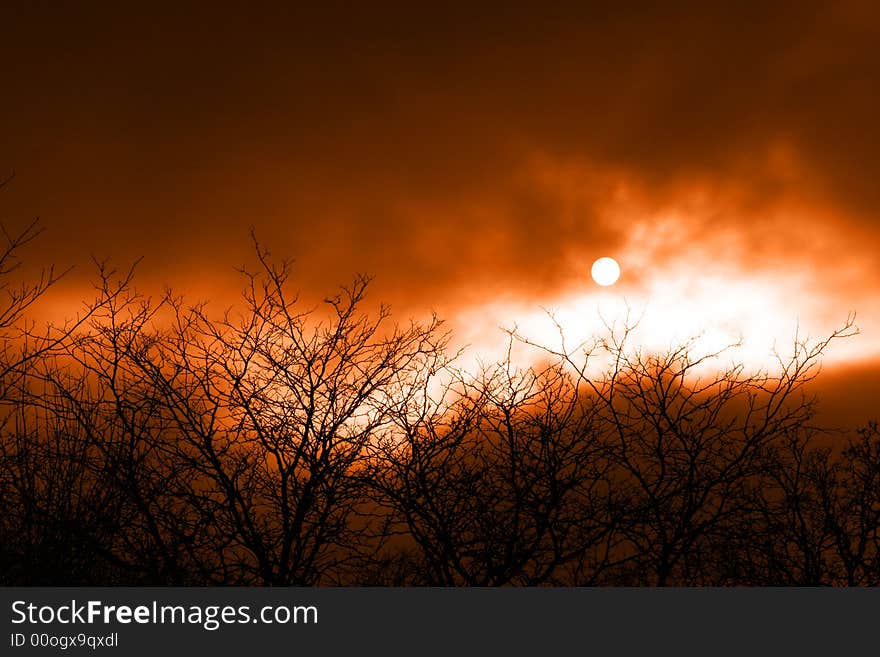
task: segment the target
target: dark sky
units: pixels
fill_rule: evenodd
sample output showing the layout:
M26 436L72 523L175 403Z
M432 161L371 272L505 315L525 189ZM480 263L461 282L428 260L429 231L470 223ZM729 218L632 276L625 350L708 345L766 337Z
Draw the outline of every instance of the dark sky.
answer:
M37 253L44 261L78 265L66 288L71 296L89 275L88 254L124 262L143 255L142 281L168 283L193 294L225 299L235 287L232 267L248 259L250 226L275 253L296 258L298 282L307 294L324 292L359 270L376 275L375 293L406 314L436 308L450 315L504 298L526 306L566 297L586 285L589 263L598 255L618 254L631 292L700 271L700 263L714 263L729 281L751 276L789 296L802 294L806 305L790 309L799 318L860 312L866 354L880 346L872 331L879 311L880 177L880 9L875 2L707 3L530 3L529 10L498 3L452 8L421 4L321 3L317 10L254 4L234 9L213 2L181 9L181 3L126 6L130 3L3 2L0 24L3 69L0 111L0 171L16 171L16 180L0 193L0 217L11 226L39 215L49 230Z

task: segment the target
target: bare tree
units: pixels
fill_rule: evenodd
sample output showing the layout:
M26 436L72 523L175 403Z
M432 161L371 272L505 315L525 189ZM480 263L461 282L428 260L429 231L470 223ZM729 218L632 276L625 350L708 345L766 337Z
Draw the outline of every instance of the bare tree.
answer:
M879 585L880 445L877 424L868 424L846 443L813 425L815 399L806 392L831 341L853 334L852 318L825 340L794 339L791 351L766 370L749 372L731 348L703 354L694 340L659 354L634 348L629 324L569 349L560 326L560 348L532 343L513 330L506 359L471 373L459 368L440 320L395 325L386 306L367 311L368 278L361 276L316 307L306 306L290 289L290 264L276 262L255 242L258 268L244 273L243 304L215 317L204 303L190 306L169 291L154 301L135 290L131 270L118 273L99 263L95 297L76 318L38 332L26 315L57 277L51 269L30 285L8 284L6 310L0 309L3 387L0 432L0 495L7 512L0 520L3 583L304 585L346 583L457 585L657 585L804 584ZM16 272L17 252L40 231L32 227L8 240L7 256L0 256L0 277ZM530 366L514 367L511 349L518 340L539 349Z
M311 584L344 578L346 564L366 550L363 528L357 524L368 476L365 449L374 436L390 423L390 410L444 346L438 320L424 325L390 326L386 307L373 317L361 312L368 280L362 277L325 302L330 312L321 317L315 309L304 308L286 290L289 267L271 263L263 251L258 251L261 271L246 274L245 309L214 322L203 307L186 308L170 295L155 304L134 294L119 296L91 319L90 329L72 342L67 356L83 377L72 390L70 377L46 376L76 409L81 431L90 435L112 473L113 483L127 501L128 523L122 544L111 546L109 551L153 581L180 583L193 576L202 581L277 584ZM161 315L167 328L154 326Z
M749 374L741 362L724 366L722 358L730 348L701 355L694 340L663 353L645 353L627 343L633 327L627 324L620 332L609 326L609 336L573 350L544 350L568 365L597 401L598 423L613 467L609 475L620 496L630 505L627 519L620 530L625 538L611 582L654 585L714 583L719 571L718 556L711 546L722 542L731 525L751 510L751 499L765 472L767 447L804 427L813 415L814 400L803 394L804 386L816 376L820 357L832 340L853 334L852 318L825 340L814 342L795 338L791 356L778 358L777 369ZM594 376L588 364L599 354L612 364L608 370Z
M830 581L822 583L849 586L880 586L880 429L875 421L858 429L854 438L849 439L837 458L832 457L831 448L820 449L814 459L813 478L815 495L823 523L824 539L819 545L825 549L823 556L832 564Z
M583 576L586 560L593 566L581 583L591 582L607 560L615 519L608 469L594 426L595 408L580 395L570 376L556 364L539 371L514 369L509 360L471 377L460 372L445 386L438 402L430 402L429 390L397 416L399 430L381 443L376 471L376 487L388 509L391 532L402 533L416 548L420 570L414 574L414 583L452 585L486 585L558 583Z

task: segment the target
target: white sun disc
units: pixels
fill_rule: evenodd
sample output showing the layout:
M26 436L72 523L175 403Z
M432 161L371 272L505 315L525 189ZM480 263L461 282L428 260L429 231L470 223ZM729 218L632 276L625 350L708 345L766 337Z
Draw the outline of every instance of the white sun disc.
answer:
M596 283L601 286L611 286L617 281L621 273L619 264L612 257L601 257L594 262L591 269L591 276Z

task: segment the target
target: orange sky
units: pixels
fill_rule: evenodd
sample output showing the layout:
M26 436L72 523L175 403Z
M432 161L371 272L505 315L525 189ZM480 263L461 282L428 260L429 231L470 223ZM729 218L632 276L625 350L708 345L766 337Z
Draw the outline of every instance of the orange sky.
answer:
M502 4L448 8L369 3L354 11L343 3L321 3L320 10L253 6L245 14L214 4L129 9L115 4L15 2L3 6L0 39L4 69L0 118L0 172L16 171L16 180L0 193L0 219L15 226L39 215L49 230L33 257L77 268L53 298L58 307L81 294L92 254L124 263L143 255L139 281L145 286L167 283L182 291L224 302L238 286L232 267L249 259L248 229L252 226L274 253L296 257L297 279L306 296L318 296L358 271L376 275L372 298L390 301L401 319L434 309L450 319L463 339L490 349L498 325L537 325L544 306L576 318L602 301L588 276L590 263L601 254L618 257L624 273L613 294L637 307L649 307L668 330L671 317L688 318L685 329L711 322L721 337L761 325L768 336L801 325L818 335L856 310L862 334L840 352L842 361L873 361L880 353L880 127L879 10L874 2L682 3L671 7L586 3L517 9Z

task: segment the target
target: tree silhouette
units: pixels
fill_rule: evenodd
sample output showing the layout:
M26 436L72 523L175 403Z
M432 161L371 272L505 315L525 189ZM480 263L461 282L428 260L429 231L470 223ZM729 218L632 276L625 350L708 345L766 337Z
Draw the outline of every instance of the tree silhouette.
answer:
M78 330L122 291L133 273L132 269L116 289L106 289L102 297L84 306L79 316L40 328L26 314L66 272L50 267L41 269L32 280L15 280L22 265L22 251L42 234L42 228L36 220L15 233L2 228L5 244L0 253L0 382L0 501L6 511L0 520L0 569L4 574L2 581L50 584L92 581L98 576L90 565L95 563L91 553L101 537L113 528L108 508L113 506L112 492L99 485L91 467L92 443L67 432L69 408L59 399L49 400L40 384L43 369L60 355Z
M557 365L542 370L515 371L508 361L470 378L460 373L444 391L442 402L426 404L427 393L398 415L399 430L380 444L376 487L390 512L388 519L395 532L405 534L418 548L416 583L448 585L485 585L561 583L564 568L600 553L605 560L616 519L607 462L594 425L595 408L576 391L571 377Z
M0 492L4 509L0 555L3 584L232 584L255 585L376 584L429 585L877 585L880 580L880 437L876 423L845 437L813 426L816 400L806 392L830 343L854 333L853 319L822 341L794 340L790 352L764 371L747 371L733 347L706 354L694 340L661 353L639 350L627 325L571 349L532 344L513 330L506 360L470 371L459 366L441 321L396 325L386 307L367 308L368 277L359 277L317 306L306 306L290 289L290 264L275 261L255 241L257 269L244 271L242 304L215 318L205 304L190 306L170 291L154 301L135 290L131 270L118 274L99 263L95 297L78 317L38 333L26 313L57 277L50 270L34 284L7 287L7 310L2 313L3 421L0 425ZM18 251L37 234L33 226L9 241L0 273L12 275ZM514 365L513 346L538 347L531 365Z

